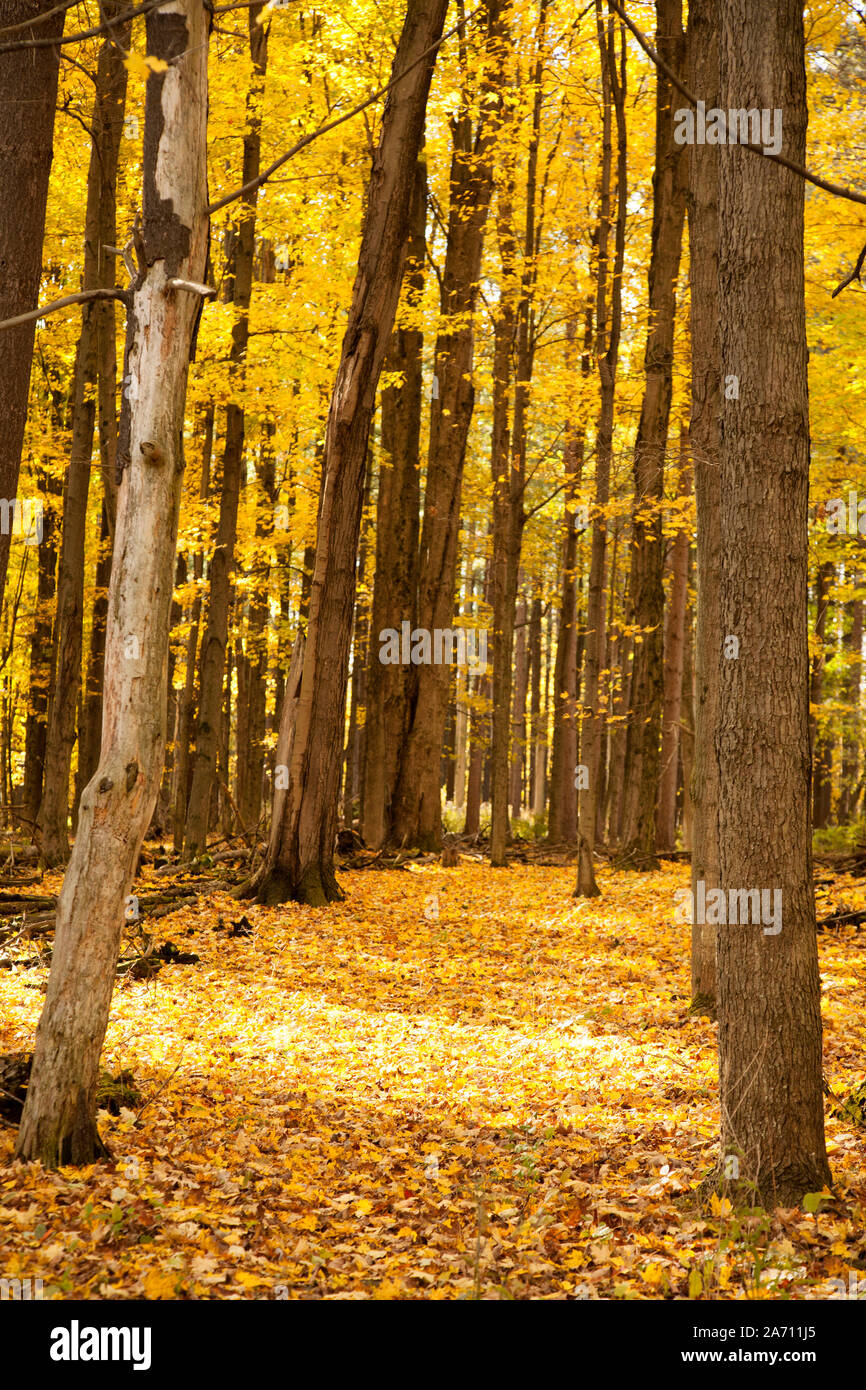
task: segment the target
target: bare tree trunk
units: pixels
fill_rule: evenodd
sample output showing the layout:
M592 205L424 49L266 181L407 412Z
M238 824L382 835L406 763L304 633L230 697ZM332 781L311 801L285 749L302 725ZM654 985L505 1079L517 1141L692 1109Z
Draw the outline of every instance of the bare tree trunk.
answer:
M418 625L428 632L450 629L454 606L462 483L467 439L474 405L472 370L474 322L484 233L492 188L492 157L498 121L505 46L502 0L486 0L475 24L486 26L487 50L479 93L476 77L468 77L459 115L452 121L453 144L446 257L441 286L441 318L433 361L437 392L432 401L419 582ZM432 664L411 667L407 737L400 752L393 804L392 839L397 843L437 850L441 844L440 759L448 703L449 673L447 666ZM474 130L470 104L477 95L480 114Z
M521 594L517 606L515 624L514 690L513 695L510 786L509 793L513 817L519 818L522 809L524 776L527 750L526 699L528 690L527 609L525 596Z
M687 193L687 149L674 143L674 87L659 69L656 73L656 124L652 238L649 271L649 321L645 357L645 388L634 453L634 505L632 532L629 619L636 632L627 741L623 833L619 865L637 869L656 867L655 844L664 679L663 660L664 595L663 586L664 547L661 514L672 389L676 300ZM656 46L673 71L683 72L686 40L682 28L682 0L656 0Z
M51 478L47 469L40 469L42 491L44 495L42 541L38 549L38 565L35 615L30 646L29 683L25 736L25 756L23 790L24 812L30 822L36 822L42 796L48 707L53 675L51 667L51 641L52 617L56 580L59 483Z
M579 857L575 896L599 896L593 869L593 857L599 808L604 803L601 790L604 713L601 703L601 673L605 663L606 642L604 592L607 537L606 509L609 503L615 387L621 329L622 278L627 200L627 138L625 120L626 76L626 48L624 30L620 31L621 46L618 77L613 20L610 16L605 29L599 0L596 4L597 34L601 61L603 96L602 166L598 224L594 235L597 251L596 350L600 384L600 402L596 436L595 517L593 527L585 643L586 674L583 701L585 716L581 734L581 760L587 771L587 784L579 798ZM617 125L617 160L615 242L612 268L610 264L609 235L611 226L612 128L614 111Z
M540 596L541 584L537 581L530 614L529 635L530 682L530 728L531 754L529 772L529 797L531 813L535 818L544 814L545 755L546 751L545 720L541 702L542 688L542 601Z
M849 707L844 717L841 777L841 794L838 812L839 824L847 824L855 817L857 779L859 762L863 629L863 599L855 598L850 601L850 623L845 638L846 665L844 683L844 697ZM855 571L852 577L855 585L859 587L862 581L859 573Z
M680 722L683 693L683 663L686 615L688 598L687 585L691 536L683 526L674 539L670 561L670 583L664 641L664 705L662 725L662 742L656 837L656 845L659 851L673 851L675 847L680 738ZM686 498L692 488L687 453L687 432L684 426L681 435L681 472L680 495Z
M422 404L423 335L417 328L398 325L391 336L384 371L401 373L402 385L390 384L381 391L381 435L376 524L376 551L368 665L362 838L369 847L378 849L388 838L399 754L406 731L409 672L407 665L381 662L381 633L389 628L400 631L403 619L414 621L417 603L420 515L420 447ZM427 204L426 165L419 159L416 170L405 284L406 307L415 315L424 293Z
M410 233L417 162L423 136L427 97L436 54L428 53L443 31L447 0L410 0L393 70L395 76L412 66L411 74L390 91L372 169L355 287L327 424L306 651L293 746L289 793L275 848L270 848L258 887L261 901L272 903L292 898L318 905L343 896L333 871L346 691L360 523L369 435L379 377L397 306Z
M42 860L50 867L65 862L69 855L68 824L71 761L75 741L82 661L85 547L91 463L97 411L99 324L107 307L113 323L112 306L94 302L84 304L75 368L70 459L67 474L57 586L57 603L53 646L55 670L54 699L49 710L46 744L45 781L40 815ZM92 144L88 177L82 290L115 287L115 261L105 248L114 244L117 170L127 79L122 50L129 45L130 19L99 50L92 120ZM117 0L110 0L105 11L110 20L117 11Z
M722 361L741 370L745 399L724 402L721 465L721 588L723 632L739 638L738 656L722 653L718 727L720 883L729 894L756 889L772 894L773 912L761 911L761 923L720 925L717 950L721 1133L721 1155L736 1155L750 1202L791 1207L832 1181L825 1148L822 1084L822 1037L810 825L809 673L807 632L809 419L804 270L804 184L796 174L733 147L720 149L719 253ZM756 6L751 0L724 0L721 6L720 107L784 108L786 155L801 165L805 162L807 109L803 10L798 0Z
M692 607L690 603L686 614L683 662L680 744L682 772L682 817L683 847L686 852L693 853L694 845L694 811L691 792L693 776L695 733L694 708L694 624ZM689 569L691 573L692 561L689 556Z
M201 648L199 705L192 779L184 836L186 853L194 857L206 848L210 802L218 761L223 723L222 706L229 624L229 612L245 434L245 413L243 405L255 247L257 192L256 187L244 197L237 231L232 240L230 267L235 315L229 359L235 397L227 405L219 522L214 552L211 558L208 615ZM256 4L247 12L252 73L247 99L247 126L243 141L243 186L256 178L260 170L262 103L266 75L269 26L258 23L263 5Z
M0 321L36 308L41 275L44 226L51 163L60 49L52 46L27 47L0 55L0 88L4 111L0 127L0 246L3 265L0 277ZM0 497L10 502L16 497L27 413L30 373L36 321L0 333L0 397L4 422L0 432ZM0 0L0 30L19 25L45 14L51 16L26 28L26 38L39 42L61 38L65 14L51 0ZM4 527L0 531L0 600L5 589L11 535Z
M810 702L814 710L811 721L813 748L813 826L819 829L826 828L830 821L832 786L832 748L829 738L819 725L820 706L824 698L824 677L826 662L827 621L829 604L829 591L834 577L834 565L827 560L819 566L815 586L815 632L817 647L812 663L810 690Z
M183 463L184 404L191 345L201 301L198 294L172 285L177 280L202 283L208 239L206 155L208 21L201 0L175 0L146 16L146 49L164 68L148 77L146 91L141 262L132 291L125 371L128 381L118 458L122 472L109 606L102 752L98 769L82 796L78 833L58 903L55 947L45 1006L37 1033L33 1067L16 1148L18 1158L41 1160L47 1166L88 1163L105 1151L96 1129L95 1102L99 1057L107 1025L124 912L141 845L158 792L165 745L166 661Z
M696 143L690 147L690 183L688 204L691 296L692 388L690 438L694 469L697 522L697 615L694 642L694 758L690 786L693 814L692 891L694 900L700 882L708 892L719 888L718 831L718 766L714 747L718 702L719 661L722 639L719 587L720 556L719 419L722 403L722 362L719 339L718 222L719 147ZM708 109L717 105L719 87L718 64L718 0L689 0L689 33L690 87L705 96ZM714 1013L716 989L716 925L695 920L691 928L692 1008L697 1012ZM740 372L739 364L728 363L730 373Z

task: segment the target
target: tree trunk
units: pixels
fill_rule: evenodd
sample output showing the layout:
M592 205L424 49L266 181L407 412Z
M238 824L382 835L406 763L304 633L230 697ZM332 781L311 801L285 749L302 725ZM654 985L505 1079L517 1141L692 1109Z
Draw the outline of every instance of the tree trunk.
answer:
M839 824L847 824L854 819L856 812L856 790L859 761L863 628L863 599L858 597L850 601L850 623L844 641L846 660L844 683L844 698L848 706L844 718L842 739L841 794L837 816ZM851 577L855 587L859 588L862 582L861 575L855 570Z
M60 48L53 46L25 47L0 56L0 87L4 113L0 126L0 244L2 260L0 279L0 321L36 308L42 268L42 252L57 93ZM0 333L0 396L4 422L0 434L0 497L10 501L16 497L27 412L30 375L36 320ZM0 0L0 30L19 25L46 13L51 17L24 30L27 40L60 39L65 16L51 0ZM10 530L0 527L0 600L4 592L11 539Z
M719 218L720 332L723 363L742 370L743 399L725 401L722 426L721 491L721 604L723 632L739 637L738 655L722 651L718 726L720 883L728 891L759 889L773 894L772 925L729 925L717 932L721 1153L739 1158L739 1178L764 1206L793 1206L831 1181L824 1140L821 1015L810 827L809 667L807 634L809 421L804 280L804 184L796 174L733 147L721 149ZM802 165L805 161L807 109L803 12L798 0L756 6L751 0L724 0L721 8L720 107L784 108L786 156Z
M381 391L381 436L376 523L376 548L368 665L362 839L370 847L378 850L387 839L391 828L391 806L397 775L397 761L406 730L409 669L405 664L381 662L381 633L389 628L399 631L404 618L414 623L417 602L420 489L420 447L422 404L423 335L416 327L402 326L398 318L383 366L386 373L400 373L401 383L389 382ZM427 195L426 166L421 158L416 165L410 237L405 278L406 309L415 321L423 294Z
M201 0L176 0L146 15L146 52L162 61L163 71L150 73L146 85L141 261L131 296L125 373L128 383L117 461L122 473L109 604L102 747L99 768L82 796L78 833L58 902L54 955L16 1151L17 1158L41 1160L46 1166L89 1163L105 1152L96 1128L95 1102L99 1057L107 1026L126 899L158 791L165 745L166 661L183 463L184 404L191 344L201 301L198 294L171 284L174 279L202 283L207 245L206 138L208 23Z
M620 25L621 48L618 77L613 19L608 18L606 29L597 8L597 35L601 61L603 98L602 164L599 215L594 237L597 252L596 349L600 387L600 401L596 435L595 515L593 527L585 640L585 685L583 699L585 718L581 733L581 762L587 769L587 784L579 798L579 859L575 896L599 896L593 869L593 854L601 795L602 741L605 713L601 703L601 672L604 667L606 642L604 592L607 537L607 507L609 502L615 387L621 329L622 279L627 201L627 139L625 119L626 75L626 48L624 31ZM617 128L616 210L613 267L610 263L609 236L611 227L612 129L614 111Z
M514 687L512 715L510 787L509 794L512 815L519 819L522 809L524 776L527 750L526 701L528 689L527 608L525 596L521 595L517 605L515 627Z
M683 693L683 663L686 615L688 598L687 587L691 533L682 525L674 539L670 561L670 582L664 640L664 700L661 759L656 835L656 848L664 853L675 850L678 776L679 770L680 722ZM681 473L680 496L685 500L691 491L691 481L687 463L687 434L684 427L681 437Z
M810 701L812 708L811 724L813 745L813 826L818 829L826 828L830 821L832 786L832 746L826 730L821 727L822 712L820 707L824 698L824 677L826 662L827 623L829 603L829 593L834 574L834 565L827 560L819 566L815 586L815 633L817 645L812 662L810 689Z
M485 225L491 196L493 148L498 121L505 46L501 0L485 0L475 25L487 27L486 66L479 85L464 93L459 114L452 122L453 149L450 173L450 200L446 255L441 288L441 316L434 357L436 395L432 398L419 584L418 625L429 633L452 628L463 473L467 440L474 404L472 370L474 319ZM449 690L448 666L432 664L411 667L407 737L400 751L393 806L392 839L397 843L438 850L441 844L440 754L443 742ZM474 131L469 105L476 95L481 115Z
M379 377L395 316L412 223L412 204L435 52L421 58L441 36L448 0L410 0L392 72L399 74L412 65L411 73L390 92L372 168L353 297L327 424L305 660L297 712L288 797L275 845L269 851L258 887L261 901L272 903L293 898L317 905L343 896L333 871L347 679L355 590L357 554L369 434Z
M105 322L104 304L92 301L83 306L74 377L71 448L64 503L53 648L55 672L54 699L48 712L44 790L40 814L42 860L48 867L66 862L69 853L68 828L71 760L75 742L82 662L85 546L92 453L97 414L97 387L100 318ZM115 244L117 171L127 80L122 51L129 45L131 19L100 47L92 119L93 136L88 177L82 290L115 287L115 261L105 247ZM117 0L110 0L105 13L110 20L117 11Z
M718 831L718 766L714 746L718 704L719 654L722 644L719 586L720 557L719 420L722 403L722 362L719 339L718 224L719 147L697 143L689 147L689 220L692 381L690 432L696 502L697 610L694 644L694 756L690 787L693 814L692 889L693 901L702 882L707 892L719 888ZM689 37L690 87L705 96L708 109L717 106L719 86L718 61L718 0L689 0ZM692 1010L714 1014L716 991L716 925L694 921L691 930ZM739 364L729 363L729 371L739 371Z
M206 849L210 801L218 765L222 731L223 680L225 675L231 589L245 434L244 396L254 260L257 195L255 187L243 200L238 229L231 242L230 273L235 314L229 358L234 397L227 404L219 521L214 552L211 558L208 615L201 648L199 705L192 779L184 836L186 853L193 857ZM258 177L260 167L262 107L266 71L269 25L258 22L263 6L257 3L248 12L249 39L252 73L247 99L247 126L243 141L242 181L244 185Z
M618 861L621 866L642 870L658 866L655 852L664 676L663 645L664 616L662 511L665 463L672 392L676 299L687 192L687 150L674 142L674 89L669 79L656 69L656 123L652 237L649 270L649 321L645 357L645 388L634 453L634 507L632 531L629 620L636 632L627 738L623 841ZM676 73L684 71L685 39L682 27L682 0L656 0L656 45L660 55Z
M42 541L38 549L36 608L30 645L29 684L25 734L25 755L22 799L27 820L35 825L42 797L49 693L52 687L51 646L52 617L56 584L58 505L61 490L58 482L51 478L47 468L40 469L43 498L43 528Z

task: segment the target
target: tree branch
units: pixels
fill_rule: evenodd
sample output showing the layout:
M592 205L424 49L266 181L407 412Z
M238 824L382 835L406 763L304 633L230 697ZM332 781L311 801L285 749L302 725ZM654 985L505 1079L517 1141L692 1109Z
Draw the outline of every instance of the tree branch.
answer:
M118 300L127 303L127 292L119 289L97 288L66 296L28 312L0 322L0 331L22 325L73 305L96 300Z

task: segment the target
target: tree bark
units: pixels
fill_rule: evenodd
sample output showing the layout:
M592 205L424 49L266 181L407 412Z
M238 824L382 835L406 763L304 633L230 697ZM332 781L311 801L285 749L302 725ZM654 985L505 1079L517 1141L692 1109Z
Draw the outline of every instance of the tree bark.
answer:
M720 149L719 266L721 351L725 368L741 373L741 399L725 401L722 422L721 493L721 605L723 632L739 638L739 656L721 653L718 725L720 883L727 890L761 888L782 894L772 927L720 925L717 951L722 1155L737 1155L740 1179L765 1206L793 1206L831 1181L824 1140L821 1015L810 827L809 661L807 636L809 419L804 279L804 183L793 173L733 147ZM750 0L724 0L721 6L720 107L784 109L786 155L802 165L805 161L807 109L803 12L798 0L756 5Z
M675 849L680 740L680 722L683 693L683 665L686 615L688 598L687 586L691 535L682 524L674 537L670 562L670 582L664 639L664 706L663 710L661 760L656 832L656 846L659 851L669 852ZM680 496L685 499L692 489L687 456L687 433L684 427L681 437L681 471Z
M26 48L0 55L0 89L4 106L0 132L0 254L0 321L36 308L41 275L44 226L52 154L60 49L52 46ZM3 426L0 430L0 497L11 502L16 497L27 412L30 375L36 320L0 333L0 400L3 412ZM64 12L57 13L53 0L0 0L0 28L7 28L50 12L50 17L27 28L26 35L33 40L60 39L64 24ZM11 539L10 532L0 528L0 600L4 594Z
M594 237L597 251L596 350L600 388L600 401L596 435L595 515L593 527L585 640L584 720L581 730L581 760L587 771L587 785L579 798L578 824L579 854L575 896L599 896L592 865L599 809L603 802L601 790L603 728L606 715L601 703L601 673L605 663L606 636L604 594L607 536L607 507L609 502L615 387L621 329L622 282L627 202L627 137L625 121L626 74L626 47L623 27L618 76L612 16L604 26L599 2L596 7L598 45L601 60L603 101L602 159L599 215ZM612 128L615 111L617 134L616 217L611 218L612 156ZM614 226L613 265L610 261L610 226Z
M693 901L700 881L708 892L719 887L718 832L718 768L714 748L718 704L719 656L723 639L719 592L720 548L720 414L722 402L722 363L719 338L719 295L718 272L719 238L719 147L697 143L689 147L689 190L688 209L691 293L690 325L692 365L690 432L696 502L697 608L694 642L694 757L690 785L693 815L692 888ZM689 0L689 87L705 95L708 110L718 104L719 81L718 66L718 0ZM692 1008L697 1012L714 1013L716 990L716 926L694 920L691 931ZM727 363L727 372L739 373L739 364Z
M211 797L217 772L223 725L223 681L225 676L232 580L245 435L244 395L255 246L257 188L243 199L239 225L232 239L230 274L235 314L229 358L234 398L227 404L219 521L214 551L211 558L208 615L201 647L198 714L192 776L184 836L185 852L194 857L206 848ZM247 126L243 141L242 184L255 180L260 170L262 105L266 71L269 25L258 22L263 6L257 3L248 12L249 39L252 73L247 99Z
M643 870L658 866L655 852L664 676L663 641L664 614L662 510L665 466L672 392L676 297L687 194L687 148L674 143L674 87L660 69L656 69L656 123L652 237L649 270L649 320L645 357L645 388L634 453L634 480L629 619L635 633L627 743L622 846L618 860L619 866ZM682 0L656 0L656 48L674 72L684 71L685 37L682 27Z
M97 414L97 387L100 321L113 323L113 304L93 302L84 304L75 366L71 449L65 489L53 648L55 669L54 698L49 711L46 742L45 781L40 816L42 861L49 867L66 862L69 854L68 825L71 762L75 742L82 662L85 546L92 453ZM97 66L92 122L93 135L88 176L82 290L115 287L115 260L105 248L114 244L116 232L116 182L127 82L123 51L128 46L132 23L129 19L101 46ZM109 20L117 13L117 0L109 0L105 12Z
M357 554L369 434L379 377L396 312L411 227L413 194L435 52L421 58L441 37L448 0L410 0L393 70L396 76L414 64L410 75L391 90L385 109L379 144L373 160L355 287L327 424L306 649L293 747L288 796L275 846L269 849L258 888L261 901L272 903L292 898L317 905L343 896L333 872L347 677L355 591Z
M474 77L463 96L459 115L452 122L453 151L450 173L450 199L446 254L441 287L441 317L433 361L438 393L432 398L419 583L418 626L428 632L451 628L456 578L462 484L467 439L474 406L472 371L474 332L473 320L480 275L483 240L493 181L492 159L500 106L499 95L505 51L502 0L485 0L475 24L486 26L486 66L477 91ZM431 664L411 667L406 741L399 753L391 836L393 842L435 851L441 847L440 754L443 742L449 690L448 666ZM469 105L478 94L481 114L474 130Z
M820 707L824 698L824 677L826 662L827 623L829 604L829 591L834 577L834 565L827 561L819 565L815 584L815 634L817 646L812 662L810 689L810 701L812 708L813 766L813 826L818 829L826 828L830 821L832 789L832 748L829 737L820 722L822 712Z
M159 787L165 746L166 662L183 462L184 403L191 346L201 298L169 283L175 278L202 283L208 239L206 151L208 20L201 0L175 0L146 16L147 53L163 61L163 71L150 73L146 89L143 177L143 219L139 242L140 267L132 289L125 370L128 383L118 453L122 476L109 604L102 749L98 769L82 796L78 834L58 902L54 952L45 1006L37 1033L33 1066L16 1149L18 1158L39 1159L47 1166L88 1163L105 1152L96 1127L95 1104L99 1057L108 1021L124 908Z

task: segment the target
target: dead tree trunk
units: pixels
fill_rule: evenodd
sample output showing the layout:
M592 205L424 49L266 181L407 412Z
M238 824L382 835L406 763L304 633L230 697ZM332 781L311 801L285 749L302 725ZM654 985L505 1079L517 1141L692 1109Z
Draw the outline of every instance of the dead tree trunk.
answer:
M81 800L78 833L59 899L54 953L45 1006L37 1033L33 1068L16 1149L18 1158L41 1160L46 1166L88 1163L104 1152L96 1127L95 1102L99 1057L107 1025L124 912L141 845L159 789L165 747L166 663L183 463L184 407L189 360L207 251L206 143L208 22L202 0L177 0L146 15L147 53L161 60L164 70L148 76L146 92L143 181L143 221L138 239L139 271L131 289L125 370L127 384L117 464L122 471L108 618L102 751L99 765Z

